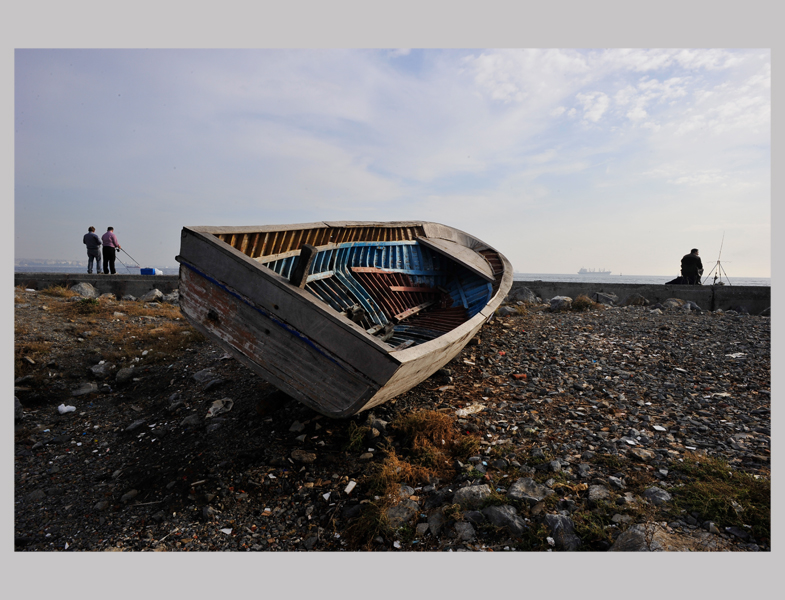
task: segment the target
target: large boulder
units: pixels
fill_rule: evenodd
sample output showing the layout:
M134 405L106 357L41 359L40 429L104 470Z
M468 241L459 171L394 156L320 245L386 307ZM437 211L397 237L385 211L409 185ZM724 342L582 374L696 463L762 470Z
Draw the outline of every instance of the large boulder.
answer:
M145 294L140 298L140 301L145 302L157 302L161 301L164 297L164 295L161 291L157 289L153 289Z
M590 297L593 301L598 303L612 306L618 302L618 298L616 294L605 292L596 292Z
M540 300L533 291L526 287L522 286L514 286L508 294L505 300L506 303L512 303L519 301L529 304L538 304Z
M572 305L572 298L565 296L557 296L550 299L550 311L555 312L567 311L571 309Z
M75 285L70 288L71 290L80 296L86 298L97 298L99 294L95 287L90 284L91 283L82 282Z
M624 298L624 299L621 303L622 306L648 306L649 302L647 299L640 294L636 293L632 293Z

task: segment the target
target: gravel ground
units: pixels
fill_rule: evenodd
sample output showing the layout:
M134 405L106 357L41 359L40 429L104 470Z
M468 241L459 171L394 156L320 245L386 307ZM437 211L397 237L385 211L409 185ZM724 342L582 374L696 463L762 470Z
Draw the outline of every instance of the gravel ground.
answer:
M686 457L723 457L734 470L766 478L770 475L770 319L766 317L636 306L595 308L584 312L550 312L545 305L531 306L521 314L495 318L446 368L394 401L348 420L329 420L281 394L212 344L195 335L182 351L155 361L156 349L125 342L121 361L100 363L117 346L131 301L100 300L115 319L67 318L61 308L73 300L15 289L15 343L44 343L49 350L31 362L21 357L17 364L14 460L14 535L16 551L431 551L706 550L767 551L771 543L740 527L706 520L699 510L669 510L687 476L679 470ZM393 447L403 457L407 447L395 425L407 414L426 410L450 417L458 434L475 438L476 452L452 464L450 476L400 483L399 497L383 506L389 527L357 548L347 531L379 503L369 479ZM180 321L155 315L155 303L137 320L152 329ZM361 447L350 444L356 431L365 432Z

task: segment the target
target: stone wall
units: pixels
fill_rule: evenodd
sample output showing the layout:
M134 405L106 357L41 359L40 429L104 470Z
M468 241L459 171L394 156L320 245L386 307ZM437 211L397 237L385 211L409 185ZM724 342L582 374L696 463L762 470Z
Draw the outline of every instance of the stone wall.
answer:
M620 301L630 294L636 293L642 295L652 304L671 298L679 298L686 301L694 301L702 310L735 310L742 308L751 314L759 314L771 305L771 288L766 286L707 286L636 284L590 283L547 282L535 280L532 281L514 281L511 290L511 294L515 292L516 288L525 287L529 289L546 302L551 298L557 296L568 296L574 299L581 294L591 297L596 292L611 293L616 295Z

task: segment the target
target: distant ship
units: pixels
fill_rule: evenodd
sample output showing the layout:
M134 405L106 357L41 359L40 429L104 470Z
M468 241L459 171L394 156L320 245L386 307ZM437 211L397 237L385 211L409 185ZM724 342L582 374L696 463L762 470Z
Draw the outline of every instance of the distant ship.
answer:
M578 274L583 275L607 275L611 274L611 271L603 270L587 269L582 267L578 272Z

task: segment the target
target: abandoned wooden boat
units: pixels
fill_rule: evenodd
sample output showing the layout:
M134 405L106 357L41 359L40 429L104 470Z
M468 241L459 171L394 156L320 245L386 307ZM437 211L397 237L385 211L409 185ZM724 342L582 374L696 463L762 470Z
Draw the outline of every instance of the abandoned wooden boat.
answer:
M380 404L416 386L456 356L499 306L512 286L513 268L504 255L478 239L454 228L432 222L324 222L318 223L248 227L183 227L179 257L180 308L192 325L274 386L318 412L329 417L347 417Z

